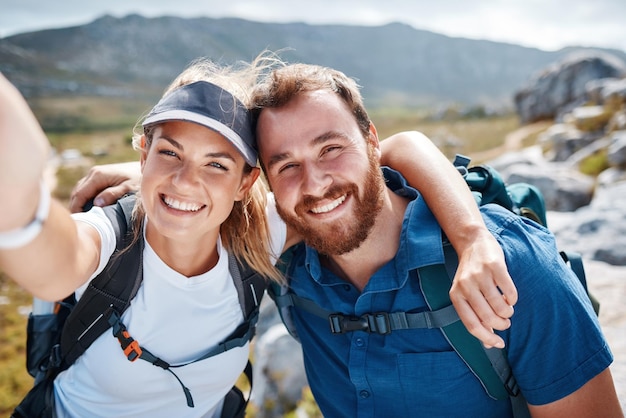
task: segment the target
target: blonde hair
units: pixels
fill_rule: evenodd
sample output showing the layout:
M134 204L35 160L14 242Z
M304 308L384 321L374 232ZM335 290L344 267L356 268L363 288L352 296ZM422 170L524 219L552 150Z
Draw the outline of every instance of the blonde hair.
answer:
M282 283L283 276L271 261L270 254L271 250L269 228L266 212L267 195L268 189L265 182L259 178L241 201L236 201L229 216L221 226L220 231L224 247L240 261L268 279ZM257 80L265 70L276 60L269 55L261 54L251 63L238 62L229 66L219 65L205 58L196 59L165 89L164 96L174 89L199 81L205 81L217 85L230 93L245 105L249 107L250 93ZM133 148L141 149L141 140L144 135L146 139L144 145L147 149L151 144L154 127L148 126L144 131L139 120L133 131ZM139 192L133 215L136 238L140 231L140 225L145 213L141 200ZM252 170L252 166L245 164L243 175L248 175ZM273 254L277 257L281 254Z

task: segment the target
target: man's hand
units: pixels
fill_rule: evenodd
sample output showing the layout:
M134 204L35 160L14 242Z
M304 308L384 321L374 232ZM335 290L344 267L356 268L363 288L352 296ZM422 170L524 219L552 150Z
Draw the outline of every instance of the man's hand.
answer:
M469 247L459 254L459 265L450 292L450 298L466 328L488 348L494 347L503 348L504 342L501 337L494 333L493 329L502 330L507 329L510 325L510 318L514 312L513 306L517 301L517 291L507 270L502 250L493 236L484 233L484 237L476 238Z
M71 212L79 212L83 211L86 204L92 200L94 206L104 206L112 204L127 193L137 191L139 188L141 177L141 171L139 162L130 162L128 163L121 163L95 166L91 168L85 177L79 180L70 197L70 204L69 208Z

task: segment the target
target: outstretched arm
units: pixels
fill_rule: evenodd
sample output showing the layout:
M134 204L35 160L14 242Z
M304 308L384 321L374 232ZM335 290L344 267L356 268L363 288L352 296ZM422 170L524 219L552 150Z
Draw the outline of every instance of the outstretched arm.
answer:
M35 296L49 300L57 300L69 294L85 281L96 268L99 257L99 236L94 229L83 224L78 226L60 203L50 199L50 195L42 179L50 148L46 137L27 104L16 88L0 73L0 173L0 189L7 198L3 200L0 219L0 269Z
M401 172L408 182L420 191L459 256L459 266L450 293L450 297L461 319L469 331L488 347L494 346L503 347L505 342L497 335L493 333L493 329L503 330L510 326L510 320L517 297L516 289L508 273L501 248L493 236L488 232L480 214L478 207L466 183L450 162L428 138L419 132L412 131L399 133L381 141L382 165L387 165Z

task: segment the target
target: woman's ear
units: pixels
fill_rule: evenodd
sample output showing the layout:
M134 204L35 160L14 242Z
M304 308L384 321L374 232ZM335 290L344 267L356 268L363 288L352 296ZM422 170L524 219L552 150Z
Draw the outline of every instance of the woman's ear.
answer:
M250 190L254 183L260 175L260 168L254 167L250 173L243 175L242 180L240 184L239 189L235 197L235 201L239 201L243 200L246 194Z
M140 162L141 172L143 172L144 167L147 156L148 151L146 147L147 142L145 134L141 136L140 143Z

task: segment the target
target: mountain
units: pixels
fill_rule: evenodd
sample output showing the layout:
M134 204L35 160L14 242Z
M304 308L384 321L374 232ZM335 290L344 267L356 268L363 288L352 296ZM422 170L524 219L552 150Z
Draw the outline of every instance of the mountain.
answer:
M86 25L18 34L0 39L0 70L28 97L65 94L106 95L159 95L168 83L193 59L204 56L223 63L252 59L265 48L274 51L283 50L281 57L290 62L308 62L334 67L357 79L362 86L367 105L430 105L457 102L468 104L510 105L514 94L534 73L578 48L566 48L559 51L547 51L510 44L450 37L398 23L375 27L338 25L311 25L303 23L263 23L231 18L220 19L164 17L147 18L134 14L119 18L106 15ZM609 50L622 59L626 59L624 51Z

